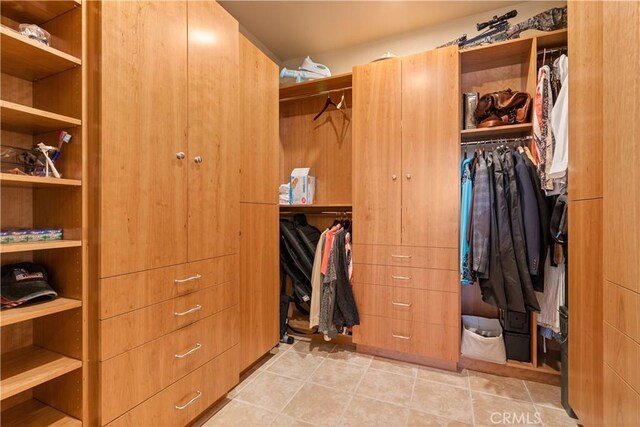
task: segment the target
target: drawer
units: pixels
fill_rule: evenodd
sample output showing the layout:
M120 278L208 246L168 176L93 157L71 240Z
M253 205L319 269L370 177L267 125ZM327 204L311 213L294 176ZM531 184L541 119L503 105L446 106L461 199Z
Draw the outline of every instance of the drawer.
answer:
M221 312L101 363L102 420L104 424L112 420L199 367L210 360L238 343L238 305Z
M238 346L235 346L206 364L107 425L107 427L128 427L149 426L164 427L183 426L187 425L201 414L210 406L223 396L238 383L239 372L238 361ZM123 398L121 394L107 398Z
M100 321L101 329L101 360L105 360L160 337L237 304L239 300L238 282L233 281L209 287L205 289L104 320Z
M460 319L460 305L459 296L455 293L396 287L386 286L354 284L353 289L359 313L366 315L378 316L439 325L445 325L458 327Z
M354 245L353 252L353 259L355 263L393 266L413 267L439 269L458 271L458 249L454 248L419 247L399 246L366 245Z
M459 357L459 343L460 329L454 326L438 325L398 319L390 319L376 316L362 315L360 319L360 326L354 327L353 336L353 343L390 350L419 355L451 362L457 362Z
M353 279L354 283L381 285L408 288L424 289L459 293L460 287L458 271L419 268L362 264L354 264Z
M103 279L100 280L100 295L101 301L100 318L104 319L164 301L214 285L238 279L238 261L236 255L232 255L168 267Z
M603 332L604 362L631 386L638 393L640 393L640 369L637 368L640 364L640 344L605 322Z

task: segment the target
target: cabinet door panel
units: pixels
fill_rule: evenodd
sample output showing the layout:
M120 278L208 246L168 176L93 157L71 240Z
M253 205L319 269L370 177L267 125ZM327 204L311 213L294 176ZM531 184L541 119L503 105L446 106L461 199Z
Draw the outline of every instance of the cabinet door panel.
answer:
M187 151L187 75L186 4L182 2L103 2L102 7L102 39L101 154L100 159L101 183L101 278L187 262L187 214L186 191L187 161L177 159L176 152Z
M188 224L188 260L194 261L238 252L239 227L237 218L239 210L239 155L238 130L240 125L238 114L238 77L239 49L238 23L216 2L188 2L189 35L188 40L189 79L188 100L189 115L188 190L189 217ZM202 162L195 161L198 156Z
M396 58L353 68L353 175L354 225L357 229L358 242L366 244L401 244L401 219L400 215L401 203L401 61Z
M402 59L402 245L456 248L459 217L459 169L458 165L459 153L459 63L457 47L449 47L409 56Z

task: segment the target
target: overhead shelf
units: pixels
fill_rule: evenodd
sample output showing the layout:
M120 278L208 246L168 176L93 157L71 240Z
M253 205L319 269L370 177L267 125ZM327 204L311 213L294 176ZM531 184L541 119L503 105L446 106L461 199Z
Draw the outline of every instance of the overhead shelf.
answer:
M485 128L467 129L461 131L461 138L463 142L477 140L481 140L497 138L510 138L531 135L532 131L532 123L525 123L521 124Z
M352 210L352 205L342 204L312 204L310 205L280 205L280 212L305 213L328 213L332 214L336 213L351 212Z
M57 298L53 300L25 305L0 311L0 326L5 326L21 322L38 318L57 313L78 308L82 306L82 302L79 300L64 298Z
M81 120L14 103L3 100L0 100L0 118L2 130L6 130L30 134L35 134L49 132L82 125Z
M0 415L3 427L40 427L44 426L53 427L81 427L83 422L36 400L32 399L5 410Z
M28 38L5 26L0 26L1 42L1 62L2 72L23 79L33 81L65 71L81 65L81 60L73 56Z
M64 248L80 247L83 243L79 240L55 240L53 241L30 242L26 243L14 243L0 244L0 253L4 254L9 253L23 252L43 250L59 249Z
M1 362L0 399L5 399L78 369L82 367L81 361L39 347L32 346L2 354Z
M33 0L28 1L20 0L2 0L2 15L7 17L17 22L27 22L39 25L82 5L80 0L58 0L54 1L48 0L37 1Z
M327 91L345 89L350 89L352 85L352 74L350 73L340 74L340 75L291 84L280 87L279 95L280 101L302 98L303 97L316 95Z
M8 173L0 173L0 185L7 187L15 187L38 188L61 186L67 186L78 187L82 185L80 180L49 177L26 176Z

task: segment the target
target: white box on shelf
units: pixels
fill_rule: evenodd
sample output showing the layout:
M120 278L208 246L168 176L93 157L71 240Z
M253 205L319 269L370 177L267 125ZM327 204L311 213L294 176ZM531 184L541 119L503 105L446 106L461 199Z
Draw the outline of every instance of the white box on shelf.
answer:
M315 177L311 175L311 168L296 168L291 172L290 179L290 204L313 204L315 192Z

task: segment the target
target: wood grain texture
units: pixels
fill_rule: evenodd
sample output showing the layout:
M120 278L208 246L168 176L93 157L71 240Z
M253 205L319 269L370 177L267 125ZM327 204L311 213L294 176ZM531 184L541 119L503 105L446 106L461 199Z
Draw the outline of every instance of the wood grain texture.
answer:
M84 7L77 7L41 25L47 31L51 34L50 45L55 48L74 56L81 57L83 53L83 31L82 16Z
M531 364L519 363L512 361L508 361L507 364L498 364L479 360L461 356L458 365L458 369L468 369L489 374L515 378L543 383L553 385L559 387L561 384L561 378L557 371L552 371L549 369L540 369L534 368Z
M25 321L16 324L8 325L2 328L0 336L0 342L1 346L0 351L3 356L7 353L33 345L33 321Z
M2 99L11 102L26 106L33 107L33 83L3 72L0 75L0 87L2 91ZM3 135L3 144L12 145L6 143L10 139Z
M130 411L120 417L108 425L108 427L137 427L142 425L164 427L172 427L178 425L187 425L234 386L238 381L238 345L219 356ZM203 394L184 410L178 410L175 406L182 406L198 395L198 391Z
M29 134L38 134L67 128L81 125L81 120L35 108L0 100L0 114L2 118L2 129L17 132Z
M602 105L604 101L603 92L603 2L588 2L568 1L569 34L568 47L572 57L569 63L570 84L569 89L569 138L568 193L571 200L576 200L603 197L603 124Z
M633 390L630 385L617 375L612 368L606 365L604 369L604 399L603 403L604 409L603 418L608 425L617 426L635 426L640 425L640 412L638 409L640 406L640 394Z
M188 171L188 260L194 261L238 252L239 228L237 218L239 214L240 166L238 97L239 77L239 42L237 21L214 1L188 2L188 132L189 146L187 158ZM198 156L202 158L202 163L197 163L193 160Z
M458 271L458 253L457 248L443 248L400 246L366 245L360 244L361 240L358 236L358 243L354 244L353 255L354 262L361 264L368 264L383 265L403 267L411 267L441 269L445 270Z
M499 309L492 305L485 303L482 299L482 295L480 287L477 285L473 285L469 286L462 286L460 290L461 300L461 314L467 315L471 315L489 318L499 318ZM459 286L459 275L457 275L455 283Z
M433 269L378 265L369 264L354 264L354 274L353 279L354 283L380 285L401 288L421 289L457 293L459 290L459 276L457 272L451 270Z
M67 12L74 8L79 7L82 1L78 0L65 0L51 1L47 0L41 1L5 0L2 3L2 15L10 18L15 21L24 22L30 22L39 25Z
M56 240L54 241L31 242L21 243L9 243L0 245L0 253L11 253L35 251L80 247L82 243L80 240Z
M76 118L81 119L83 111L82 94L83 81L82 78L82 68L76 68L41 79L33 83L33 107ZM74 144L80 144L78 137L76 140L72 139ZM58 145L57 139L54 146Z
M352 83L352 73L344 73L326 78L310 80L300 83L294 83L282 86L279 89L279 96L280 100L283 100L314 95L325 91L334 90L338 90L344 88L351 87Z
M604 353L604 364L610 368L638 394L640 394L640 371L637 366L640 366L640 344L605 322L603 335Z
M10 409L2 411L0 418L5 427L39 427L43 426L58 427L82 427L82 422L36 400L32 399L15 406Z
M101 191L101 278L187 262L187 177L188 161L176 159L176 152L187 152L187 11L185 2L104 2L102 6L102 32L101 63L102 67L100 168L103 185Z
M568 287L568 299L571 313L569 320L569 328L571 335L569 342L569 393L571 405L582 420L588 425L597 425L602 423L602 392L603 300L602 277L602 199L569 202L569 234L571 238L571 247L569 251L569 283L578 285Z
M52 407L77 419L83 419L83 410L88 403L83 398L83 384L84 382L83 369L78 369L40 385L34 389L34 398Z
M459 169L458 165L460 137L459 130L460 115L459 110L459 56L457 46L434 50L402 58L402 244L412 246L429 246L445 248L457 248L460 198L457 192L451 190L459 185ZM438 99L438 108L432 108L432 101ZM387 218L379 217L379 221L385 222Z
M123 354L102 362L101 366L102 418L101 424L106 424L186 375L238 343L238 305L228 309ZM201 345L200 349L180 359L174 355L182 355L197 347L197 343ZM124 400L121 396L128 396ZM154 363L148 362L154 359Z
M640 294L629 290L623 287L605 280L603 294L603 313L607 323L636 341L640 343Z
M229 256L175 266L152 270L144 272L104 279L100 280L100 298L102 302L100 309L100 318L104 319L153 304L164 301L215 285L237 279L238 263L237 256ZM182 280L194 277L194 280L178 283L174 280ZM200 279L196 278L200 274Z
M270 205L241 203L240 212L241 235L240 240L240 308L242 315L240 321L240 369L244 370L255 362L279 342L279 309L280 287L279 264L279 210L277 205Z
M5 326L16 323L25 321L76 308L81 307L82 301L73 299L63 298L57 298L53 300L26 305L9 310L3 310L0 314L0 326Z
M240 158L240 202L246 202L278 204L279 167L275 167L279 160L278 137L278 66L242 35L240 35L240 53L239 74L241 78L239 83L240 115L244 120L239 130Z
M353 76L354 119L353 126L353 199L354 231L358 237L358 242L366 244L378 244L397 245L401 244L402 162L401 144L402 140L401 124L402 120L402 61L398 59L391 59L365 65L354 67Z
M82 310L68 310L53 314L45 318L38 318L33 320L34 328L33 337L34 345L38 346L74 359L82 360L83 356L83 338L81 333L83 324ZM77 396L80 401L82 396ZM69 398L73 397L70 393Z

